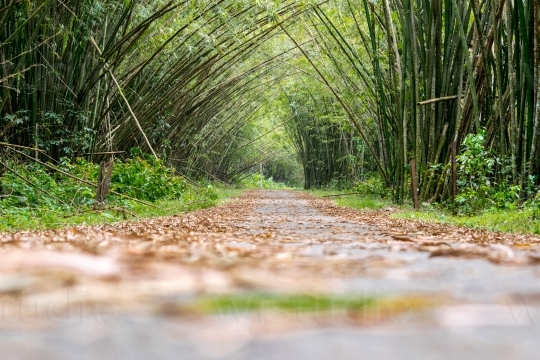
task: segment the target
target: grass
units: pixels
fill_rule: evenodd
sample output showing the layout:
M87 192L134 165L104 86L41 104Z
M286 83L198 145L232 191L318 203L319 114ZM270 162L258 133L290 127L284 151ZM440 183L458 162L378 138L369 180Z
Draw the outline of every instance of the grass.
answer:
M30 230L58 229L78 225L91 225L116 222L129 219L171 216L223 204L242 194L243 190L216 187L217 198L211 199L200 197L193 193L186 194L186 198L177 200L160 200L153 203L155 208L132 202L127 202L125 207L119 206L112 206L99 211L91 210L84 210L79 213L68 213L47 208L36 208L16 209L12 211L5 211L0 217L0 231L7 232Z
M336 204L342 206L362 210L378 210L389 207L397 207L390 199L384 199L379 196L375 195L343 195L345 196L328 197L336 202ZM309 190L309 193L315 196L322 197L330 195L334 195L342 193L338 191L322 190ZM342 192L346 194L346 191Z
M277 309L289 312L301 312L328 311L337 308L346 308L352 310L359 310L373 305L376 298L367 297L363 296L355 297L336 296L332 297L327 295L315 296L298 294L292 295L266 294L257 294L252 296L240 295L225 295L202 298L197 302L197 307L205 313L220 313L249 312L258 311L266 309Z
M390 207L397 209L398 211L391 214L391 217L425 221L437 223L441 223L477 229L482 229L490 231L529 234L540 234L540 221L533 216L533 210L525 208L508 210L490 209L473 216L459 215L454 215L448 210L432 206L428 207L424 207L419 211L415 211L410 204L397 205L388 199L383 199L379 196L373 195L348 195L332 198L337 205L362 210L378 210ZM315 190L308 193L321 197L327 195L340 193L335 191L319 190Z
M453 215L449 212L440 210L404 211L393 214L394 217L444 223L476 229L484 229L490 231L529 234L540 234L540 220L533 218L533 211L529 209L521 209L505 210L489 209L477 215L472 216L458 215Z
M224 295L204 296L187 299L179 303L170 303L163 307L160 312L164 315L182 315L189 314L212 315L232 315L236 317L263 313L278 314L282 316L288 314L318 314L322 316L338 316L335 320L361 320L362 316L380 319L398 315L407 312L420 311L440 304L442 299L433 297L417 296L384 297L359 294L284 294L247 292L243 293Z
M343 206L358 209L366 209L379 210L385 208L392 207L396 206L390 200L381 198L376 196L364 196L355 198L352 196L348 196L346 197L340 197L336 199L336 203L341 206Z

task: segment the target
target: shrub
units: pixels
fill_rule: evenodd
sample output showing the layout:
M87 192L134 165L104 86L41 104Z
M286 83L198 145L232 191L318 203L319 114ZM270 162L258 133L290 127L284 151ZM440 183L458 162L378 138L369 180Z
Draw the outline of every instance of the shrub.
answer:
M370 174L366 175L365 179L352 188L352 190L360 194L365 195L377 195L385 198L389 195L390 191L385 185L382 179L379 174L375 173Z
M262 183L262 188L267 189L283 189L288 187L283 183L275 182L272 177L266 178L258 173L254 173L240 181L239 186L246 188L260 188Z
M7 166L14 171L7 170L0 178L1 193L0 208L4 211L17 208L45 208L56 210L67 211L82 207L88 207L94 204L96 189L92 186L83 183L56 172L52 172L42 165L33 163L25 164L10 159ZM124 162L119 160L115 161L111 183L111 190L144 201L171 200L180 199L189 187L185 180L181 177L176 175L173 169L168 168L159 160L147 160L137 156ZM63 158L60 167L63 171L93 183L97 180L99 169L98 165L79 158L73 163ZM203 196L208 199L214 200L217 195L211 186L207 186L196 192L196 196ZM108 200L113 203L121 200L111 196Z
M485 133L482 129L478 134L470 134L466 136L463 142L463 149L461 153L457 158L458 166L458 195L455 200L458 206L458 212L464 214L473 214L488 208L507 209L515 209L520 201L521 187L510 183L507 177L507 170L503 169L500 173L497 180L494 175L494 166L501 162L494 154L485 149Z
M154 201L164 199L178 199L186 189L186 182L180 177L175 175L174 169L168 168L159 160L147 160L140 157L136 157L123 162L117 161L114 166L113 175L111 179L111 189L118 192L141 200Z
M495 164L495 156L486 150L484 146L485 138L485 133L482 129L478 134L470 134L466 136L462 144L463 148L462 152L457 156L458 170L458 195L455 200L458 206L458 212L462 213L471 214L490 206L491 205L490 192L492 188L492 184L490 178L493 172L493 168Z

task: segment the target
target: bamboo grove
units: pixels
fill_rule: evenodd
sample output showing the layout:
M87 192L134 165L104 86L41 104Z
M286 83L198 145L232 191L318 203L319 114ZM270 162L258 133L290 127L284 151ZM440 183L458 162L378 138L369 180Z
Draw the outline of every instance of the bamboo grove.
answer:
M512 183L524 186L527 181L536 181L540 164L538 160L540 101L540 47L539 5L537 1L517 0L458 1L454 0L423 1L419 0L392 1L346 0L314 7L312 12L302 16L303 28L314 41L300 49L313 69L313 73L335 98L366 143L382 177L393 190L394 198L399 201L408 194L408 162L415 158L420 184L421 199L436 200L449 195L448 171L451 144L456 141L458 149L467 135L486 131L486 145L498 158L497 176L510 172Z
M358 180L362 179L367 170L373 170L365 162L365 147L354 129L343 115L343 112L339 105L331 95L324 92L314 92L315 86L306 79L302 83L289 89L284 89L285 99L289 106L291 115L290 120L286 122L286 130L302 163L304 174L304 185L306 189L332 186L346 187Z
M226 180L238 178L261 162L269 162L279 151L266 134L281 130L296 151L305 171L306 187L327 185L335 181L360 181L366 172L376 171L399 203L408 196L410 176L409 160L415 159L419 193L422 201L438 201L450 195L449 167L452 144L456 144L459 153L468 134L485 134L485 148L497 158L494 176L524 187L530 182L538 183L540 136L540 41L539 4L537 0L328 0L324 1L158 0L93 1L87 0L2 0L0 7L0 101L1 141L42 150L36 156L58 160L64 156L88 156L97 161L103 152L129 151L133 146L168 160L181 171ZM268 131L253 131L260 119L273 119Z
M170 158L186 171L198 171L230 177L242 171L246 162L241 166L225 156L243 123L255 110L271 73L279 78L279 55L259 56L258 47L273 37L279 22L273 21L273 17L285 22L304 10L290 0L264 6L242 1L219 0L147 1L41 0L33 1L3 0L0 6L1 114L2 127L0 135L8 143L38 148L47 154L38 156L56 160L66 156L84 156L108 152L129 151L133 146L157 156ZM255 156L247 164L261 161Z

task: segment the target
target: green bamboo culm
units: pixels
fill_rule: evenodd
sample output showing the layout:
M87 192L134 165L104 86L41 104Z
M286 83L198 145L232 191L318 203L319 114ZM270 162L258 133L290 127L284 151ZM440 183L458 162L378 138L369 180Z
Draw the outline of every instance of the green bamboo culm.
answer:
M303 27L313 41L304 47L304 53L317 52L320 56L311 60L332 89L337 89L344 108L354 109L354 120L367 136L365 140L376 152L372 155L381 162L380 173L388 177L396 201L400 202L408 196L409 173L407 165L410 158L415 160L420 181L418 190L423 201L436 201L448 198L450 191L449 171L451 142L457 141L458 149L466 136L485 130L485 147L494 150L499 160L492 175L499 181L520 185L524 190L528 183L538 183L538 159L540 90L538 3L530 0L511 2L505 0L477 1L436 0L428 2L417 0L399 2L342 1L337 0L315 7L310 22L304 22Z

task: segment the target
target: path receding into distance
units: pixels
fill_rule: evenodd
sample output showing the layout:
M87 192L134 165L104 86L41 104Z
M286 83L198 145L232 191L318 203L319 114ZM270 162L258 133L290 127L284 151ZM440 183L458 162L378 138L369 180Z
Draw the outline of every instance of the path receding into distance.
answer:
M0 234L0 299L3 307L0 322L1 359L363 359L537 359L540 353L540 243L536 237L502 235L390 218L384 211L366 213L333 206L331 202L293 191L251 191L241 198L224 205L182 216L62 230ZM288 311L273 305L277 299L294 302L307 294L317 301L348 298L349 303L305 310L292 306ZM370 305L357 310L350 299L365 299ZM258 299L255 307L250 307L249 298Z

